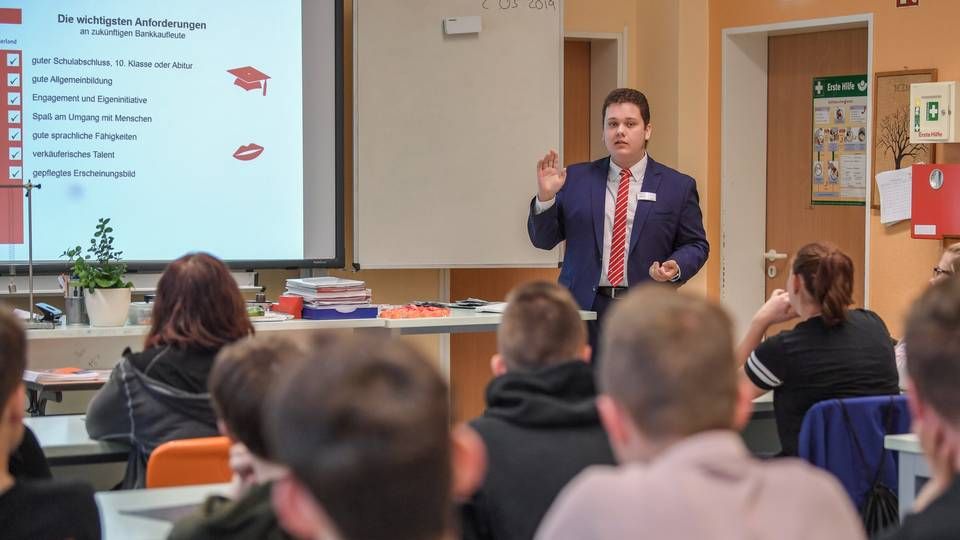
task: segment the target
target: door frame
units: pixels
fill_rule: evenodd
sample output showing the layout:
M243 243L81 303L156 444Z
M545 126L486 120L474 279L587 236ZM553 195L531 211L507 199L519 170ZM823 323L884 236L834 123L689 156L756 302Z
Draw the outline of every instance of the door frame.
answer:
M762 255L766 249L767 107L757 107L757 103L767 104L768 38L772 36L867 27L867 74L872 82L873 64L873 14L867 13L846 16L792 21L770 24L722 29L721 138L721 242L720 300L733 316L737 339L744 334L754 313L765 302L765 290L761 285L766 279ZM864 307L870 307L870 203L871 191L868 187L864 211L864 260L853 262L864 270ZM866 177L872 182L872 146L866 145ZM873 133L873 111L867 107L867 133ZM869 85L867 100L872 103L873 87Z

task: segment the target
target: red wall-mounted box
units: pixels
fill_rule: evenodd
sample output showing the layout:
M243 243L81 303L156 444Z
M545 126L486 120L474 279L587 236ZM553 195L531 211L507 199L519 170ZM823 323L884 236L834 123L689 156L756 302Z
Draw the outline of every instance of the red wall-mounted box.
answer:
M911 215L912 223L911 234L912 238L941 239L945 236L960 236L960 164L926 164L928 165L912 165L912 184Z

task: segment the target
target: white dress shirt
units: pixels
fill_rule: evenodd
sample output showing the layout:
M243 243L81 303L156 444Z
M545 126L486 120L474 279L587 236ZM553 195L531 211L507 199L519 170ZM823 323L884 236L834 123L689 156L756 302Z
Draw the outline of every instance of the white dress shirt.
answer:
M602 253L602 269L598 286L611 286L608 277L609 262L613 234L612 230L621 169L611 158L605 192L605 214ZM648 157L646 153L642 159L630 168L631 176L629 188L625 243L625 257L623 273L623 279L619 286L628 287L627 279L630 239L637 205L638 195L642 190L642 184L648 161ZM542 202L537 198L535 202L534 212L538 215L552 207L555 203L555 198Z

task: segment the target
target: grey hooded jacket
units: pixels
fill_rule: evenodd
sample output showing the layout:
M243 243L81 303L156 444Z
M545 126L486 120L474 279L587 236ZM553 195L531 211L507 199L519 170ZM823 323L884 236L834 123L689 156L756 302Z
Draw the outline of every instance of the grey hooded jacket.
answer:
M215 414L212 409L206 382L216 351L187 351L168 347L159 347L132 354L128 348L113 370L108 381L94 397L88 407L85 426L92 439L125 442L131 445L125 477L121 485L124 489L145 487L147 461L154 448L165 442L179 439L218 436Z

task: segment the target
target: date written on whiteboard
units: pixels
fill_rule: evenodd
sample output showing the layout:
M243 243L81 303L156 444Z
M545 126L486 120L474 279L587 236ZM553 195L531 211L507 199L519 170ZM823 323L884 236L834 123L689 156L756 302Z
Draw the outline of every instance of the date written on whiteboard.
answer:
M493 9L498 8L501 10L521 9L525 4L528 9L539 10L550 9L557 10L556 0L482 0L482 9Z

